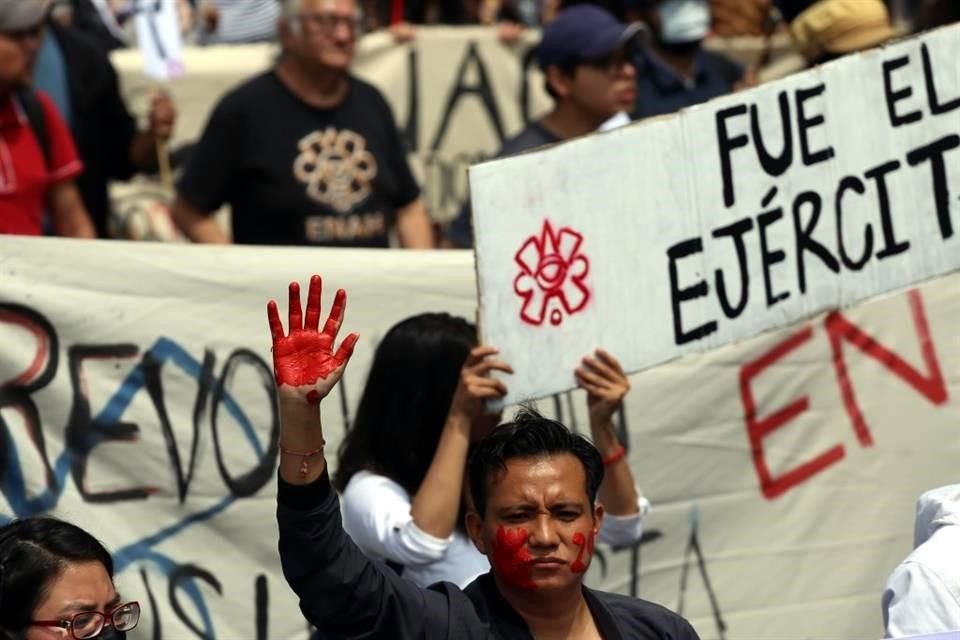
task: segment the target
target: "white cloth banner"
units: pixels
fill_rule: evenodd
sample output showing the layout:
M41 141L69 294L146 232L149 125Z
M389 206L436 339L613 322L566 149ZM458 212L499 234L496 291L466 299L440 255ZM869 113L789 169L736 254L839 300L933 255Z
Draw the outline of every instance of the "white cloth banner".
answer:
M362 338L345 377L344 395L334 394L323 407L330 463L357 402L376 341L394 322L418 312L444 310L473 319L476 305L474 264L468 252L404 252L190 246L0 237L0 519L48 512L75 522L102 538L115 555L122 594L143 604L144 618L132 638L303 639L307 634L294 597L280 575L274 514L277 438L265 303L271 297L284 302L288 283L319 272L325 279L324 309L338 286L350 293L344 331L357 331ZM887 574L911 549L914 499L925 489L956 481L960 384L960 278L953 276L925 284L914 292L888 297L704 355L694 355L633 377L625 412L629 460L639 483L654 505L641 551L602 549L587 579L592 586L642 596L675 608L681 603L703 638L717 638L719 617L730 640L765 638L868 638L881 636L880 597ZM541 411L583 430L585 400L579 392L540 402ZM691 522L697 522L697 547L690 550Z
M574 387L573 366L599 342L623 355L625 369L635 372L692 351L704 351L960 268L960 66L960 25L837 61L770 84L693 107L672 118L617 129L539 151L479 165L470 169L483 336L522 368L514 377L508 401L523 401Z

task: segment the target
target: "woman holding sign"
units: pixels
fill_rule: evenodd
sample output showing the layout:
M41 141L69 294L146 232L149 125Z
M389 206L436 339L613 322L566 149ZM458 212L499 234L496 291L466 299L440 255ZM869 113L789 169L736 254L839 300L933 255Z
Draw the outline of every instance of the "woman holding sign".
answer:
M425 586L442 580L464 587L489 569L489 562L471 543L463 528L464 472L469 444L485 436L495 427L500 417L485 412L485 401L505 397L507 390L503 381L489 377L491 372L513 373L509 364L497 358L497 348L477 345L476 327L465 320L442 313L429 313L407 318L390 329L378 346L353 425L340 448L334 486L341 493L344 529L366 555L382 560L416 584ZM618 547L637 543L642 533L642 520L650 503L638 493L622 447L614 432L611 421L630 385L617 360L600 349L594 356L585 358L575 373L580 386L587 390L592 436L608 467L599 495L607 514L599 537L602 542Z

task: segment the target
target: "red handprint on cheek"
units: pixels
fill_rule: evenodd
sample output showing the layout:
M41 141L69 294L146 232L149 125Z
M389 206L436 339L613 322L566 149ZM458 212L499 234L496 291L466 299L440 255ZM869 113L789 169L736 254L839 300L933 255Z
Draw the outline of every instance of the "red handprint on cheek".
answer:
M501 525L497 531L496 541L493 546L493 553L491 561L498 577L505 582L525 590L536 590L537 586L531 578L531 565L533 558L526 546L526 542L529 537L529 532L522 528L512 529L506 529Z
M564 313L571 315L583 309L589 300L590 292L584 282L589 272L589 259L580 252L583 235L567 227L554 231L549 221L545 220L539 237L531 235L515 254L515 261L521 269L514 282L514 291L523 300L520 317L525 323L540 326L547 315L547 310L553 300L558 302L549 313L550 324L560 325Z
M333 345L342 323L346 304L346 292L341 289L337 291L330 314L322 332L318 331L320 315L321 281L320 276L314 275L310 281L305 322L302 316L299 285L296 281L289 285L289 335L284 335L276 303L271 300L268 304L268 317L273 343L273 356L275 377L278 388L290 387L302 393L308 402L316 404L338 380L354 349L358 337L355 333L348 335L337 351L333 353Z
M573 534L572 542L580 547L578 554L575 560L570 564L570 570L576 573L585 573L588 567L590 559L594 551L595 539L595 533L591 532L588 537L579 532ZM583 560L586 551L586 561Z

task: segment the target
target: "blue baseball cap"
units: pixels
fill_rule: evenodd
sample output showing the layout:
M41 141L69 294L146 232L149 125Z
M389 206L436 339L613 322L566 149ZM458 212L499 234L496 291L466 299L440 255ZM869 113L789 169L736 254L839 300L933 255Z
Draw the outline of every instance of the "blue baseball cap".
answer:
M577 4L559 12L556 18L543 29L541 41L537 48L537 59L542 70L553 65L564 67L585 60L601 57L612 53L635 37L643 28L642 22L627 25L618 21L613 15L595 5L585 4Z

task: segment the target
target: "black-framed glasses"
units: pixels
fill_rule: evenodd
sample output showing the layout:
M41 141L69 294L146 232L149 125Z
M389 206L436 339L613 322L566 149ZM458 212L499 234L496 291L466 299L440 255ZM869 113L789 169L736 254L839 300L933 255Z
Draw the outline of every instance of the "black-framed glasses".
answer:
M330 34L334 33L337 27L342 25L348 29L350 33L355 34L360 31L360 17L355 15L349 16L344 16L331 13L307 13L298 15L296 18L302 26L305 32L312 33Z
M30 626L54 627L68 629L75 640L91 640L100 636L109 619L109 625L118 631L125 632L131 630L137 626L140 618L140 606L138 602L134 601L120 605L109 612L90 611L77 613L67 620L36 620L29 622Z

